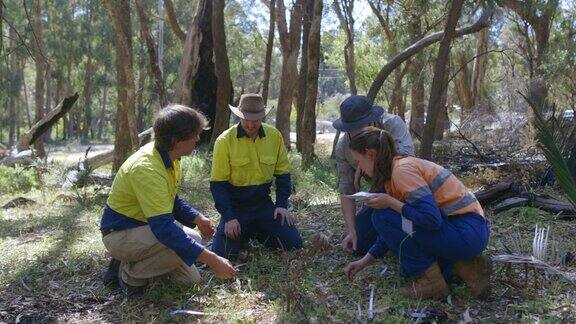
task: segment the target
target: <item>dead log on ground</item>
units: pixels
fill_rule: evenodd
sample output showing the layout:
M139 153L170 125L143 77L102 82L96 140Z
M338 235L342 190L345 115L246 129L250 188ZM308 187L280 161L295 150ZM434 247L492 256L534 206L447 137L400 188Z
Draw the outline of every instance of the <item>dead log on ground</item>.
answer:
M22 165L27 166L33 164L32 151L30 150L26 150L14 155L9 155L0 160L0 165L2 165L12 167L16 165Z
M486 189L482 190L478 192L474 193L477 199L482 206L487 205L495 201L520 193L520 191L517 184L510 182L502 182L491 186Z
M523 191L518 183L510 182L502 182L491 186L484 190L474 193L477 199L483 207L496 202L493 208L495 214L499 213L506 210L517 207L529 206L539 208L548 212L559 215L560 218L576 218L576 207L569 203L557 200L549 196L530 193Z
M114 153L114 149L95 155L89 158L86 157L84 160L78 162L78 168L82 170L94 170L100 167L108 164L113 162ZM150 141L152 134L152 128L150 128L137 135L141 146Z
M494 206L494 212L497 213L516 207L529 206L538 208L553 214L557 215L562 219L572 219L576 217L576 207L569 203L563 202L544 195L532 195L526 194L519 197L514 197L506 199Z
M27 150L31 144L32 144L51 127L72 108L74 104L77 100L80 94L76 93L75 94L62 100L58 106L52 110L24 134L20 137L19 142L17 147L19 151Z

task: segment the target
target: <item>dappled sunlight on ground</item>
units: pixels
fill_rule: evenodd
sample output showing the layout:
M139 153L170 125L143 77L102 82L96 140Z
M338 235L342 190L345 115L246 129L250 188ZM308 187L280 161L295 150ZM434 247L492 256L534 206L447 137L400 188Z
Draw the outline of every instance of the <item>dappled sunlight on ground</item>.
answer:
M290 157L293 164L294 192L291 199L297 224L305 241L305 249L289 252L271 251L252 241L235 263L240 269L237 279L225 281L215 279L205 267L201 267L204 280L202 284L186 287L168 279L154 280L141 299L126 299L117 289L102 287L101 278L109 260L97 229L105 197L81 190L60 194L60 176L45 174L45 191L36 190L0 195L0 205L17 196L24 196L37 202L34 206L0 209L0 321L13 321L163 322L172 320L170 313L175 310L198 311L204 315L179 316L177 321L228 322L345 322L366 321L371 285L375 288L374 308L375 322L404 322L416 319L412 315L435 311L446 315L449 322L457 322L469 316L474 322L572 321L576 319L573 290L562 279L516 265L496 264L492 296L484 302L472 298L463 286L454 286L448 299L441 301L407 301L397 291L406 281L400 277L396 258L389 256L360 272L353 283L349 283L343 272L344 265L356 258L342 253L340 245L345 229L336 191L335 163L323 155L308 169L299 168L300 156L291 152ZM488 251L491 255L503 253L503 247L518 239L530 246L536 224L550 226L551 232L567 251L576 251L576 222L562 221L545 212L526 207L514 209L495 215L488 208L487 213L492 225L492 235ZM183 159L184 175L182 195L216 222L219 218L208 189L209 155L201 154ZM464 181L474 187L480 187L502 177L497 171L487 170L463 175ZM575 269L573 259L566 269ZM60 172L61 167L52 167L53 172Z

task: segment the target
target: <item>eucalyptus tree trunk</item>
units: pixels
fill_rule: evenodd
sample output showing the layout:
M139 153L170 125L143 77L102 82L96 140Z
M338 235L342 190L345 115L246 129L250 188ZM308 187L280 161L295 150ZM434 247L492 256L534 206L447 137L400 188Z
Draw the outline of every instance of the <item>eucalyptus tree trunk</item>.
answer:
M275 25L275 12L276 0L271 0L269 5L270 15L270 21L268 33L266 52L265 62L263 83L262 90L262 95L265 106L267 103L268 96L269 90L269 83L271 71L271 67L273 46L274 39Z
M544 62L549 44L550 32L553 20L560 2L559 0L551 0L539 2L538 4L533 1L503 0L502 4L516 13L520 18L529 23L535 37L536 43L535 55L529 55L529 65L534 65L534 73L531 77L529 88L529 94L532 100L534 100L538 106L542 105L546 99L548 91L545 78ZM524 36L529 40L530 34L529 30Z
M398 30L394 26L394 22L391 22L389 13L391 4L389 3L386 9L386 17L382 13L382 2L378 1L370 0L368 2L373 12L377 18L389 44L389 57L392 58L398 54L399 43L398 45ZM390 94L388 112L399 115L404 121L405 117L403 97L404 99L404 91L402 85L403 79L407 72L409 67L410 61L405 62L404 69L395 69L394 74L393 88Z
M92 60L92 48L91 44L92 36L92 11L89 5L88 8L88 20L86 34L86 47L87 45L86 58L87 56L85 67L84 92L83 90L84 98L84 118L82 132L82 142L87 143L89 138L89 137L93 138L92 129L92 86L92 77L94 73L94 66Z
M135 88L133 76L133 71L131 31L130 6L129 0L104 0L111 19L115 34L118 100L113 169L114 171L118 170L121 165L129 155L138 145L137 131L135 109Z
M18 130L18 109L17 107L21 85L21 81L19 68L17 55L14 51L9 58L9 75L10 79L8 95L9 133L8 142L8 146L11 147L16 143ZM10 31L10 48L16 48L17 44L17 36L15 30L11 28ZM0 2L0 11L3 4ZM0 43L2 43L1 39Z
M456 69L459 71L455 79L456 90L461 107L461 120L463 120L472 112L472 108L474 104L474 100L471 85L471 79L469 70L467 66L467 62L464 51L461 49L456 49L455 57L456 63Z
M26 83L27 82L22 82L22 88L24 100L25 109L27 120L27 127L28 129L32 127L32 122L30 110L30 105L29 100L28 89ZM21 71L21 75L24 76L25 74L26 65L26 61L24 58L20 67Z
M214 121L216 120L217 88L218 81L215 72L215 67L213 58L214 48L212 29L212 9L213 1L203 0L199 0L198 5L193 20L187 33L182 56L179 67L177 84L173 102L180 103L185 105L194 107L206 115L210 121L210 125L214 130ZM210 142L212 131L204 131L201 136L201 141L204 143Z
M450 47L457 23L460 17L463 5L463 0L453 0L450 5L444 31L444 36L440 42L439 49L434 71L434 75L432 83L425 127L424 132L423 141L420 154L421 158L430 160L432 157L432 150L437 120L441 109L443 90L446 86L445 81L446 68L449 60Z
M102 88L102 93L101 110L98 125L98 130L97 137L100 141L102 139L102 135L105 121L106 111L108 92L108 85L104 85L103 90Z
M486 74L487 60L488 56L486 54L488 50L489 36L489 29L484 29L477 34L476 54L476 58L474 60L472 72L472 82L471 82L473 102L473 107L477 108L481 104L482 100L484 79Z
M307 54L308 58L307 75L307 83L305 104L303 109L302 132L302 150L303 160L306 165L315 157L314 148L314 144L316 140L316 107L318 91L319 64L320 60L321 22L323 6L323 0L315 0L314 3L312 19L308 37L305 41L309 44Z
M142 6L141 0L135 0L136 9L141 29L141 35L145 42L147 50L150 68L154 81L155 86L159 99L160 107L165 107L168 103L162 72L158 64L158 60L155 43L150 32L149 25L145 10Z
M225 0L213 0L212 17L212 35L214 43L214 57L215 73L217 78L216 115L210 145L213 146L218 136L228 128L230 123L230 110L228 106L231 103L232 85L226 42L224 14Z
M300 71L298 79L298 83L296 101L296 107L297 111L296 120L296 147L298 152L302 152L303 121L305 105L307 97L306 96L308 85L307 83L308 79L308 58L309 38L312 21L312 16L314 13L314 4L315 0L304 0L304 9L302 13L302 45L300 67Z
M45 82L46 62L43 50L43 27L41 15L42 7L42 0L36 0L34 4L34 40L33 42L34 56L36 64L35 93L34 97L35 99L35 120L36 122L40 120L44 117L44 100ZM41 137L34 142L34 148L36 151L36 155L44 159L46 155L43 138Z
M185 42L186 38L186 34L180 27L176 18L174 7L172 0L164 0L164 3L168 20L168 23L178 39L183 43Z
M276 127L282 135L286 148L290 150L290 117L292 109L293 92L297 83L298 73L297 61L299 54L301 38L301 27L302 11L304 4L304 0L295 0L291 12L289 29L286 21L284 0L277 0L277 5L276 18L281 46L282 60L282 67L280 81L280 91L277 110L276 121Z
M2 26L3 18L4 2L4 0L0 0L0 40L4 39L3 38L3 24ZM0 41L0 56L2 55L3 47L3 41Z
M333 3L333 8L336 13L340 23L340 27L346 32L347 42L344 48L344 55L347 75L349 83L350 92L353 96L357 94L357 90L355 72L354 36L354 25L355 21L353 16L354 0L341 0L341 2L335 0Z

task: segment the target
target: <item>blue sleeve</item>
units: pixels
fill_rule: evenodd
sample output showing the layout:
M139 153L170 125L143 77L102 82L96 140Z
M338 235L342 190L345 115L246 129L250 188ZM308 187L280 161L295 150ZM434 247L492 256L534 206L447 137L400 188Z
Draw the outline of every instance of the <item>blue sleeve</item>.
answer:
M276 192L276 207L288 208L288 200L291 194L291 177L290 172L286 174L278 175L275 176Z
M377 236L377 238L368 252L371 255L375 258L381 258L386 254L388 250L387 246L381 236Z
M430 230L439 230L443 222L443 216L435 201L434 197L431 195L426 195L410 203L405 203L402 209L402 216L412 221L414 225Z
M198 256L204 251L204 247L186 234L182 229L174 223L174 218L172 214L165 214L148 218L148 223L154 235L160 242L172 250L189 266L193 265Z
M236 218L232 209L229 192L229 188L230 184L228 181L210 181L210 189L215 203L215 207L221 215L225 222L229 221Z
M194 228L195 226L194 221L199 212L185 201L177 195L176 195L174 203L173 212L174 218L182 224L187 227Z

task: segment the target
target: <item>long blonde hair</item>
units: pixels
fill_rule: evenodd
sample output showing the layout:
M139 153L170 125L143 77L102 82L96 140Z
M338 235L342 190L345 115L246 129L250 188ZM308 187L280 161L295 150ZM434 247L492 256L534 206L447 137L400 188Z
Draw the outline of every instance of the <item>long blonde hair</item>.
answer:
M384 187L385 182L391 179L393 158L397 155L394 140L391 134L384 130L374 127L368 127L357 134L351 139L349 147L351 150L363 155L365 154L367 149L373 149L377 152L374 161L374 173L371 180L372 184L371 191L376 192L380 192Z

